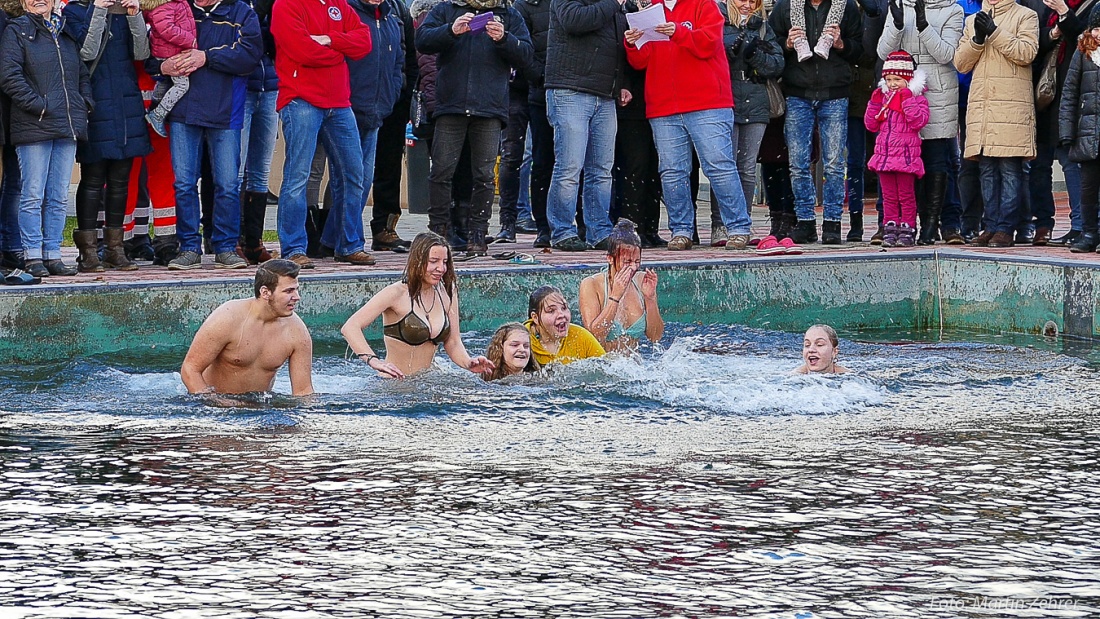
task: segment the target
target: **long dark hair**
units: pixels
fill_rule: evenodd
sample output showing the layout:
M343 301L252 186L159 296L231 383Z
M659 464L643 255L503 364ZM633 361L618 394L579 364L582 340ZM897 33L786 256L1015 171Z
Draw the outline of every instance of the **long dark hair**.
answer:
M641 249L641 240L636 230L636 224L632 221L626 218L619 218L612 232L608 238L608 243L607 256L615 256L622 247L633 247Z
M425 274L431 249L437 246L445 247L447 252L447 270L442 279L443 286L449 298L453 299L455 283L456 279L451 249L447 241L439 235L432 232L421 232L412 241L403 279L408 286L410 297L415 301L419 301L422 293L427 287Z

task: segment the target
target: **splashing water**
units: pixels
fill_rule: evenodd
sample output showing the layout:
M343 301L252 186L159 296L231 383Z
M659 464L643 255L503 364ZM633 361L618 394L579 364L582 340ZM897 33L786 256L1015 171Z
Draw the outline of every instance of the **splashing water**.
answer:
M174 369L180 358L121 355L46 366L0 367L0 617L532 617L565 616L610 617L1086 617L1100 614L1098 436L1096 366L1070 355L997 343L842 343L843 360L854 372L840 377L791 376L800 359L800 336L733 327L670 324L667 349L647 346L637 356L585 361L517 382L488 384L442 359L430 373L404 381L387 381L335 354L314 361L314 386L322 395L304 404L291 397L284 370L272 394L250 395L236 408L214 408L186 393ZM468 347L483 351L488 334L472 334Z

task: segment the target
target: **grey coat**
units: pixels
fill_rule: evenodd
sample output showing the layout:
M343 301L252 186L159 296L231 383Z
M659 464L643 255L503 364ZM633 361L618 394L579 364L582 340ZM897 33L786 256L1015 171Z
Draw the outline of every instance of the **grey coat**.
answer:
M758 123L769 123L770 111L765 82L769 78L777 78L782 74L784 66L784 56L773 31L760 15L751 15L744 28L729 23L727 6L723 3L718 5L724 19L724 45L729 63L734 104L735 122L739 124ZM761 37L761 26L764 26L764 36L750 59L744 57L745 44Z
M923 32L918 32L915 22L914 0L902 0L904 15L903 29L898 31L887 10L885 27L877 47L879 59L885 60L889 53L900 49L909 52L927 75L927 89L925 93L930 109L930 120L920 133L923 139L936 139L957 137L958 131L958 99L959 93L958 76L954 63L954 55L962 34L964 23L964 10L953 0L926 0L926 15L929 25Z
M1060 143L1070 143L1069 158L1075 162L1083 162L1097 159L1100 154L1100 76L1100 68L1096 62L1100 57L1100 51L1095 51L1087 57L1078 50L1075 50L1063 86L1059 110L1059 133Z

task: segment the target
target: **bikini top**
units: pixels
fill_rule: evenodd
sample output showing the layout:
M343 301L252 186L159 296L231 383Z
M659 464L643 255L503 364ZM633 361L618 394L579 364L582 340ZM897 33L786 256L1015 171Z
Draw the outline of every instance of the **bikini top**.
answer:
M445 310L444 315L443 327L435 337L431 337L430 326L420 316L415 314L411 306L410 312L398 321L388 325L383 325L383 331L384 335L413 346L418 346L430 342L434 345L442 343L446 340L450 332L449 319Z
M641 300L643 313L640 318L625 329L617 318L613 321L608 331L606 340L611 341L625 336L635 339L640 339L646 334L646 325L645 300L637 284L632 280L632 284L637 291ZM610 298L609 283L609 270L605 270L605 299Z

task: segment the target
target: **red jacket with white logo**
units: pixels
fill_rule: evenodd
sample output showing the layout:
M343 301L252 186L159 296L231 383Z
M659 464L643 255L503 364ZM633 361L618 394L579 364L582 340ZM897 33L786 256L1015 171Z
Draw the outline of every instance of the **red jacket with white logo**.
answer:
M670 41L648 41L640 49L626 43L627 59L634 68L646 71L645 94L646 116L654 118L711 109L734 108L728 63L723 45L723 18L714 0L678 0L671 11L664 6L667 21L677 24Z
M271 31L276 43L277 53L275 59L276 72L280 80L277 108L281 109L293 99L300 98L316 107L325 109L350 107L350 82L346 58L360 60L371 51L370 30L362 24L356 12L347 5L346 0L280 0L274 3L271 21ZM331 38L331 46L324 46L311 39L315 35L326 35Z

